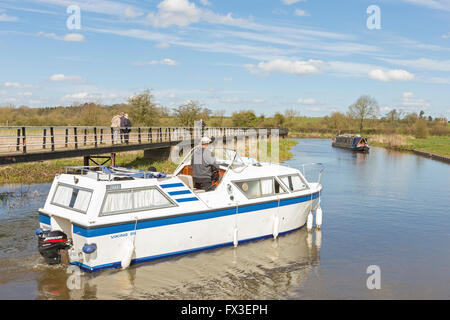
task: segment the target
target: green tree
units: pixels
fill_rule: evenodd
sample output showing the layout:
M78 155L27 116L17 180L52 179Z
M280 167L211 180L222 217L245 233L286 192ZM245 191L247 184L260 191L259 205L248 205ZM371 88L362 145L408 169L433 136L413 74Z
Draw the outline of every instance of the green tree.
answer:
M285 122L286 118L285 120L284 114L283 116L282 114L278 112L276 113L275 114L273 118L274 120L274 125L277 127L281 127Z
M130 119L133 126L150 126L155 125L159 123L160 114L160 110L152 100L153 96L148 89L143 92L137 95L133 96L128 99L128 104L130 108Z
M234 127L254 127L258 124L258 119L254 112L251 110L243 110L245 111L234 112L232 115L232 122Z
M349 107L349 116L357 121L359 125L359 130L361 134L364 127L364 123L367 119L372 118L376 118L379 111L379 107L377 101L369 96L365 95L359 97L357 101Z
M203 119L204 121L209 118L211 111L207 109L202 108L198 102L194 101L188 101L187 103L176 108L173 108L173 112L178 124L185 127L192 127L195 125L195 121L198 120Z

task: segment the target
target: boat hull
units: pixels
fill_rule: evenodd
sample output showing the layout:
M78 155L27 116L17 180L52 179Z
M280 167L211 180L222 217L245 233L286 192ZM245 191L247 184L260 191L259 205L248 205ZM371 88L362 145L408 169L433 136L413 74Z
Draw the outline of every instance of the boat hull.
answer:
M346 149L351 151L358 152L368 153L371 147L367 146L353 147L348 145L336 143L332 143L333 148L334 147Z
M312 194L271 201L243 205L238 207L228 208L135 222L130 222L114 225L90 228L76 225L72 226L72 233L75 252L81 252L83 245L95 243L98 249L93 253L75 257L71 256L71 263L79 266L82 270L91 272L109 268L120 268L131 243L133 249L130 264L138 263L208 249L227 246L257 239L276 236L301 228L306 222L309 212L317 207L319 198L319 191Z

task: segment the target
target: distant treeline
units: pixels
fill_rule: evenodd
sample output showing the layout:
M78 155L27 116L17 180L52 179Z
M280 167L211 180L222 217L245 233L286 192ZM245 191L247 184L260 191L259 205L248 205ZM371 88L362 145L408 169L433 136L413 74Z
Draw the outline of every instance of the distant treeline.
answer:
M219 110L213 111L204 107L197 102L191 101L171 109L156 105L149 90L130 98L127 103L108 106L92 103L76 104L69 106L65 106L38 108L7 106L0 107L0 125L19 126L110 126L112 117L122 112L128 113L133 126L194 126L194 121L204 120L209 127L240 127L271 128L282 127L289 128L290 132L345 133L380 134L405 134L423 137L430 135L450 136L450 128L445 118L433 118L425 115L424 111L417 113L404 113L396 109L392 110L384 115L380 115L377 102L373 98L366 96L362 96L353 104L349 108L347 113L333 112L329 116L313 118L302 116L296 109L287 109L283 112L278 112L269 117L263 115L257 116L253 110L242 110L234 113L230 116L225 116L225 110Z

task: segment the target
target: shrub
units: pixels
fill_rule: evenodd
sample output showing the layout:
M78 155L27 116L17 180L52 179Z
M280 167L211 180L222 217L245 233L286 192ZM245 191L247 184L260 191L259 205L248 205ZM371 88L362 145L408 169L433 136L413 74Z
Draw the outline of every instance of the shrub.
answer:
M417 120L414 126L414 136L417 138L427 138L429 135L429 131L427 126L427 122L423 119L418 119L420 120Z

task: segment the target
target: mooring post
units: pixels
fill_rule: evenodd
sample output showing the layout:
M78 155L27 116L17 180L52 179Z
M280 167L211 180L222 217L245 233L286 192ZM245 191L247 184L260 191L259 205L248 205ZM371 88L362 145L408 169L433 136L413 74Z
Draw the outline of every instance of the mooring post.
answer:
M139 126L138 131L138 143L141 144L141 129Z
M94 145L96 149L97 147L97 129L98 128L94 127Z
M115 128L111 127L111 144L114 145L115 144L114 137L114 129Z
M47 130L45 127L43 130L43 149L46 149L46 138Z
M55 149L54 133L54 128L52 127L50 127L51 144L51 150L54 151Z
M74 137L75 149L78 149L78 142L77 131L77 127L74 127Z
M149 128L148 131L148 141L151 142L152 142L152 128Z
M162 129L160 126L159 131L160 142L162 142Z
M17 129L17 140L16 147L16 151L19 151L20 149L20 144L21 130L19 129Z
M68 136L69 130L67 127L65 130L65 146L67 149L68 145Z
M116 166L116 153L111 153L111 165L112 167Z
M101 128L100 131L100 144L103 144L103 128Z
M26 131L25 127L22 127L22 137L23 149L23 153L26 153L26 133L25 129Z

